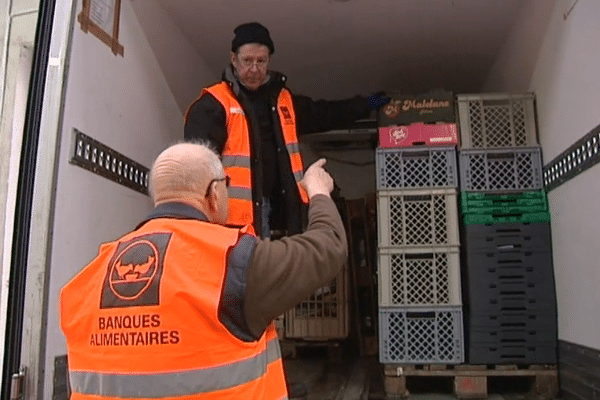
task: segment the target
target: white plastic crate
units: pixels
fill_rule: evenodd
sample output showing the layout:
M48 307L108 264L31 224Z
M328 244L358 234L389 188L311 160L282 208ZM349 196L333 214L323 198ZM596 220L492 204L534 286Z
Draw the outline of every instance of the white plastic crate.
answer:
M348 267L346 264L340 273L330 284L319 289L308 298L290 310L285 313L285 338L318 340L343 339L347 337L349 332L349 311Z
M459 117L459 126L461 138L461 148L491 148L514 147L525 147L538 145L534 105L534 97L533 93L519 94L493 93L483 93L481 94L465 94L457 96L457 101Z
M422 306L461 305L461 288L459 247L439 247L427 249L393 249L379 250L378 259L378 289L380 307L395 306Z
M459 246L459 219L457 197L457 189L453 188L445 189L428 189L382 190L378 191L378 248L397 247L446 246Z
M452 146L445 146L441 147L397 148L377 148L376 153L377 189L412 188L458 187L458 171L456 157L456 148Z
M463 315L461 306L449 306L445 307L394 307L380 308L379 315L379 354L380 362L384 364L400 363L409 364L441 363L446 364L459 364L463 362L464 358Z

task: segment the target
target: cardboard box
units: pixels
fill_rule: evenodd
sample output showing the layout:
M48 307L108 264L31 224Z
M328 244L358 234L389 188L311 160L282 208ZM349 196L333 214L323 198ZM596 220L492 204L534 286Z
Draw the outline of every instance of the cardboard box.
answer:
M408 147L416 145L435 146L450 145L454 145L458 144L457 126L453 123L446 124L442 123L438 124L432 124L416 123L411 125L399 126L390 126L378 128L379 132L379 147Z
M385 93L392 99L389 103L380 108L378 116L378 125L381 127L395 125L408 125L417 122L429 123L442 122L452 123L456 122L456 115L454 97L451 91L436 90L415 96L392 93Z

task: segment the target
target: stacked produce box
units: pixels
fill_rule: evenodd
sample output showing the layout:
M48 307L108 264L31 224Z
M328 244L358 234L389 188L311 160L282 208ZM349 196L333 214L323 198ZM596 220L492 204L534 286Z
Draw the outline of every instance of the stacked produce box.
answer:
M463 280L467 347L467 362L472 364L556 364L557 327L556 318L556 301L550 237L550 216L547 197L542 180L542 156L537 137L533 94L474 94L456 96L461 142L459 154L460 186L460 207L462 223Z
M456 151L457 135L453 97L452 93L437 91L418 96L392 95L392 101L379 112L379 146L376 151L378 235L379 361L385 364L428 364L433 363L454 364L461 363L464 357L463 318L461 291L458 207L457 203L458 173Z

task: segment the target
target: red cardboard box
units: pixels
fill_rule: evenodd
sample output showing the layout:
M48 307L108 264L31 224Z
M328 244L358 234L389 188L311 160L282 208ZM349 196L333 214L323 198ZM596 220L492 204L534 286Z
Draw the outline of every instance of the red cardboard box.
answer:
M453 123L443 124L432 124L416 123L410 125L398 126L379 127L379 147L409 147L415 145L437 146L440 145L453 145L458 144L457 125Z

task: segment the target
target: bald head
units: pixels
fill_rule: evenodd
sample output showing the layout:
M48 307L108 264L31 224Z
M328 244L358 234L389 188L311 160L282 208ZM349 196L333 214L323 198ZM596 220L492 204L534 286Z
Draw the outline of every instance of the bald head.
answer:
M152 167L150 178L150 191L155 205L170 201L188 202L202 200L210 181L223 176L224 174L222 165L217 154L206 145L193 143L178 143L164 150L157 158Z

